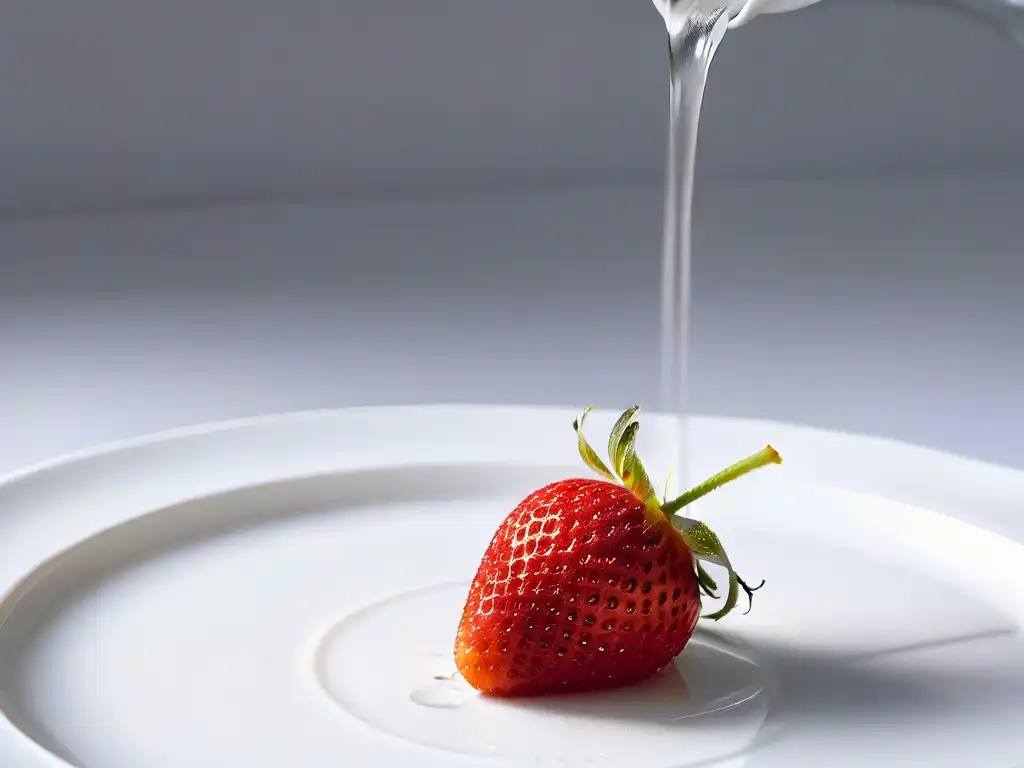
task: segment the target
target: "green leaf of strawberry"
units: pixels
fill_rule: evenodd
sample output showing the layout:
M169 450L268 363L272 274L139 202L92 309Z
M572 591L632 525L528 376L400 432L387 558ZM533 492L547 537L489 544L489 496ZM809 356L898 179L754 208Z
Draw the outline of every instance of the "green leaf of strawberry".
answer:
M593 470L610 480L615 482L615 476L610 472L596 452L587 441L582 432L585 421L587 416L593 407L589 407L583 411L578 419L573 422L573 427L577 435L578 447L579 452L585 464Z
M632 422L626 429L619 444L621 455L620 477L624 485L641 501L648 507L660 508L660 504L645 468L635 451L635 442L639 427L639 422Z
M617 475L621 476L624 468L624 451L622 447L624 435L631 425L637 422L641 408L639 405L634 405L625 411L616 422L611 431L608 444L608 456Z

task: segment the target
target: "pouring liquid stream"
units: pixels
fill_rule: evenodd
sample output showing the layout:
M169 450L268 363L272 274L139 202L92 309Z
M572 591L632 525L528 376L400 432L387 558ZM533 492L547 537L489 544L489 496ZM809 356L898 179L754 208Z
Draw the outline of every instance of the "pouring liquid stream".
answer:
M728 27L729 15L726 6L704 0L668 0L669 4L664 10L668 33L670 73L670 122L667 157L662 274L661 361L661 394L664 411L675 415L676 443L675 469L677 487L689 487L687 440L691 278L693 195L696 149L703 94L712 59Z

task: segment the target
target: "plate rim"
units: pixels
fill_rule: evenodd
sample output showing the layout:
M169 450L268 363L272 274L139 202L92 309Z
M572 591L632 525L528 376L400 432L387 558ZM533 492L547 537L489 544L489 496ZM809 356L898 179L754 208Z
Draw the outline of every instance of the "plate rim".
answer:
M702 431L745 436L739 451L750 450L753 439L802 445L797 461L786 462L802 481L819 483L924 508L975 525L1018 542L1024 542L1024 517L1016 513L1024 504L1024 469L887 437L774 420L712 414L689 414L691 441ZM21 485L93 461L193 439L218 436L248 430L343 421L346 417L386 419L415 414L449 414L454 418L521 415L570 423L581 411L558 405L444 403L377 405L286 411L186 425L104 442L66 452L0 475L0 502ZM987 493L990 506L993 494L1011 498L994 512L977 503L977 491ZM928 475L927 484L907 481L907 466ZM645 412L648 419L672 419L673 415L654 410ZM614 418L619 412L597 407L594 417ZM860 472L865 476L853 482L847 478ZM788 460L792 446L788 444L783 456Z
M286 411L202 422L143 433L133 436L100 442L57 454L51 457L0 474L0 494L10 485L32 476L91 459L171 441L237 430L342 417L348 414L393 414L428 410L461 412L484 411L548 413L553 417L573 417L579 413L565 406L549 405L539 406L511 404L431 403L427 404L372 405ZM701 425L755 426L761 430L776 430L812 437L840 438L913 455L920 459L944 459L972 465L976 468L1012 473L1024 480L1024 468L976 458L969 455L878 435L778 420L694 412L687 418ZM661 418L668 416L663 411L645 411L648 417ZM612 414L609 408L594 408L594 414Z

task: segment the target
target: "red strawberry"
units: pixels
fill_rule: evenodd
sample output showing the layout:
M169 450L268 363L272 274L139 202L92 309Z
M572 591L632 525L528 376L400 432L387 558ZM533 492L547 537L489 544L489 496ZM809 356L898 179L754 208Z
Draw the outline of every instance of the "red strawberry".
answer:
M754 590L736 575L717 537L706 525L676 514L687 504L749 471L782 460L770 446L733 466L671 502L659 502L635 450L639 408L633 406L617 421L609 441L610 471L582 435L583 416L574 424L583 461L606 479L571 479L555 482L532 493L511 512L495 533L471 586L455 642L456 667L471 686L485 694L509 697L590 691L640 682L668 665L686 647L699 617L702 592L713 597L717 586L699 563L703 559L728 569L730 586L724 607L706 618L720 619L736 606L741 587L751 598Z

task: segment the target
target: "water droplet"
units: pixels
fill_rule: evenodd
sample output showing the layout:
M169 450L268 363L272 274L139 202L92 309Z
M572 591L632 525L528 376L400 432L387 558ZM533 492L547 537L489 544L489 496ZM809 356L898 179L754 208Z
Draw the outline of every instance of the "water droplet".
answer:
M447 681L436 681L412 692L409 698L415 704L426 707L440 709L456 709L463 705L463 696L455 685Z

